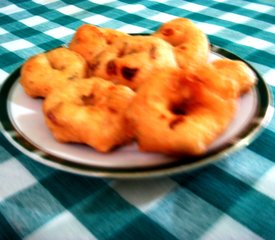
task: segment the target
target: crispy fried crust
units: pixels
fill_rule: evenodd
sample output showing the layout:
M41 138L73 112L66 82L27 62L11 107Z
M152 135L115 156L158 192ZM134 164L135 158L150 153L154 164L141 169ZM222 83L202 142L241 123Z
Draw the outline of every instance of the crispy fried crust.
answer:
M86 77L88 73L88 67L86 62L82 56L77 53L70 50L66 48L58 48L48 52L36 55L27 60L24 64L21 70L21 77L20 82L25 91L29 96L34 97L46 97L52 89L64 86L70 82L80 78Z
M43 106L43 110L46 123L55 138L61 142L73 142L86 144L101 152L108 152L117 147L136 139L139 147L142 151L184 155L199 155L206 152L210 144L218 138L227 128L235 115L238 97L250 90L252 86L256 83L256 79L251 69L244 62L222 59L209 62L209 45L207 37L197 26L188 19L178 18L163 24L154 34L147 36L132 36L115 30L102 28L90 25L83 25L77 31L69 45L69 49L59 48L43 54L39 54L29 59L22 67L20 81L26 93L33 97L46 97Z
M199 81L203 77L191 75L189 76L183 76L179 73L161 73L149 82L142 85L138 91L128 110L126 115L134 130L137 141L141 150L148 152L159 152L167 154L194 155L198 155L204 153L208 147L228 126L235 114L236 104L236 97L231 97L223 98L219 88L214 88L205 81ZM235 91L233 85L231 91ZM230 95L235 96L234 92Z
M228 78L232 81L236 82L238 89L238 94L239 96L249 91L252 87L252 86L256 84L256 77L252 70L243 62L241 61L226 59L221 59L217 60L212 63L215 68L216 68L218 73L223 76Z
M135 94L132 90L125 86L117 85L99 78L80 79L68 85L60 91L57 89L51 92L44 101L43 107L46 123L56 139L61 142L71 142L84 143L92 147L101 152L107 152L116 147L131 141L132 137L131 129L129 129L124 114L128 106Z
M207 61L209 54L209 44L208 39L205 33L196 26L193 22L188 19L184 18L177 18L163 24L153 35L162 39L170 43L174 48L175 56L180 67L186 71L192 71L198 66L205 63Z
M80 27L77 30L72 40L69 45L69 48L74 51L82 55L91 66L94 59L100 52L104 51L107 46L111 44L118 39L126 37L128 34L118 31L111 29L101 28L93 25L85 24Z
M178 68L173 52L173 46L158 38L150 36L128 36L115 41L96 57L92 63L93 68L92 71L92 75L100 77L113 81L113 82L125 85L135 90L146 81L152 78L157 72L161 71L165 68Z

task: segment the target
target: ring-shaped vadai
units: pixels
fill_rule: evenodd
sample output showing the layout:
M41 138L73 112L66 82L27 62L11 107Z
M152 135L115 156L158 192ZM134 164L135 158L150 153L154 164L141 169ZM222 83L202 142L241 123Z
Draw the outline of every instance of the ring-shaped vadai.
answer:
M212 142L221 134L222 134L234 117L236 106L236 98L233 97L223 98L219 93L217 88L214 92L205 82L191 76L182 75L177 72L173 73L161 73L153 78L150 82L146 82L138 89L137 94L127 111L126 115L134 130L134 134L139 146L140 150L147 152L158 152L167 154L192 155L198 155L204 153Z
M156 73L165 69L173 68L174 69L178 68L175 57L173 52L173 48L170 44L159 38L151 36L126 36L115 41L106 48L105 50L95 57L93 63L90 64L92 75L100 77L121 84L125 85L135 90L145 81L153 77Z
M237 98L239 95L239 85L237 81L236 82L234 78L234 73L232 72L228 74L223 74L223 70L216 67L215 62L209 62L203 65L197 67L196 71L191 72L186 75L183 71L182 75L191 80L200 82L206 87L216 94L226 99L229 98Z
M48 52L39 54L32 57L25 62L21 70L21 77L20 82L25 91L29 96L34 97L46 97L52 89L54 89L66 85L67 83L79 78L87 77L88 71L88 67L86 62L82 56L77 53L70 50L66 48L60 47L62 48L57 48Z
M73 82L65 87L61 91L57 89L51 92L45 99L43 106L43 110L47 126L48 126L56 140L63 142L83 143L88 145L101 152L107 152L118 146L129 142L132 138L132 130L128 128L124 113L135 94L130 88L120 85L116 85L110 81L106 81L102 79L93 77L94 78L83 79Z
M69 44L69 48L74 51L82 55L86 60L91 65L93 60L96 55L97 55L116 40L125 36L127 36L127 34L116 30L105 28L101 28L93 25L85 24L81 26L77 29L77 30L73 37L72 41Z
M225 98L236 98L242 95L251 89L256 82L256 77L252 70L248 65L241 61L236 60L224 59L218 59L200 66L193 72L189 73L188 77L201 82L210 89L217 94Z
M238 91L238 95L242 95L250 90L252 86L256 84L257 79L254 73L250 67L248 65L241 61L237 60L224 59L220 59L212 62L212 64L220 75L230 79L231 81L235 81L237 85Z
M207 37L205 33L196 26L191 20L184 18L177 18L163 24L153 35L162 39L163 39L173 45L176 58L178 63L181 68L187 71L192 71L198 66L205 63L207 61L209 54L209 42Z

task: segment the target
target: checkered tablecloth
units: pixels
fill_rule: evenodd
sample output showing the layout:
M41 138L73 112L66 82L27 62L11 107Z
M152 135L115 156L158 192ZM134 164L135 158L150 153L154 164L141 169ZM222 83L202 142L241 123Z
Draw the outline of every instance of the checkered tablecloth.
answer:
M247 147L210 166L191 172L168 177L142 180L111 180L80 176L53 169L36 162L8 145L0 134L0 239L188 239L275 239L275 116L256 140ZM254 1L232 0L188 0L131 1L123 0L97 0L93 1L51 0L15 1L0 0L0 84L30 56L56 47L69 42L76 29L84 23L89 23L104 27L112 28L127 32L148 33L158 28L160 24L178 16L189 18L205 31L212 43L233 52L253 65L263 77L274 96L275 90L275 3L271 0Z

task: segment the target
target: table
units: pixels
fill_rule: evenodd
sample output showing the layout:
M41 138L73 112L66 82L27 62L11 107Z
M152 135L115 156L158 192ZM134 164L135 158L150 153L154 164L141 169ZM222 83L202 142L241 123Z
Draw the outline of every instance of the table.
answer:
M53 169L32 160L6 142L1 133L0 138L0 239L189 239L275 239L275 115L269 124L253 143L216 163L195 171L152 179L118 180L86 177ZM191 19L203 29L212 43L233 52L253 65L263 77L273 95L275 94L275 7L274 2L267 0L244 1L240 0L215 0L195 1L167 0L151 1L101 0L90 1L50 0L14 1L0 0L0 79L1 83L30 56L56 47L69 42L76 29L84 23L88 23L132 33L149 33L157 29L162 22L168 21L178 16ZM274 109L274 101L270 109Z

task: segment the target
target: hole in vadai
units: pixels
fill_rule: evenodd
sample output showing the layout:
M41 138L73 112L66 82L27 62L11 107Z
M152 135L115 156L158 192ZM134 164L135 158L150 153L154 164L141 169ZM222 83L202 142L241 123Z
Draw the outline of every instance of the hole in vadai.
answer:
M186 115L187 113L187 107L186 100L184 100L180 102L175 102L170 104L169 109L173 114L178 115Z
M139 69L137 68L122 67L121 72L122 76L127 80L131 81L134 77L135 76Z

